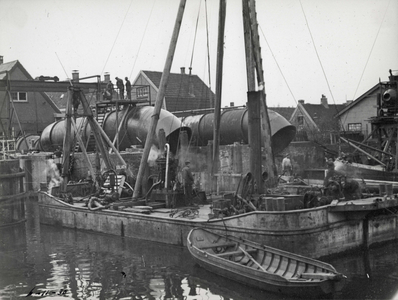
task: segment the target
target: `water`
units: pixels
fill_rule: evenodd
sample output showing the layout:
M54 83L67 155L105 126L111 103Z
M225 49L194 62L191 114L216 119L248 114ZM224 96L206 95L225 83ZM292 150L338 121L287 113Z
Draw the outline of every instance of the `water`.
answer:
M133 239L104 235L71 229L40 225L39 220L37 203L28 202L26 206L27 223L0 229L0 299L162 299L294 299L248 287L213 274L196 265L185 248ZM333 297L333 299L398 299L398 242L392 242L370 250L366 253L359 251L353 254L340 256L326 261L334 265L337 270L348 277L344 289Z

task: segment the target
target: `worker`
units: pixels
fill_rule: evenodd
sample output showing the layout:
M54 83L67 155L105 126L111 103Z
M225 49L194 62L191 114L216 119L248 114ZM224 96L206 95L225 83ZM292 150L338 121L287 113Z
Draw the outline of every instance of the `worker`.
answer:
M328 184L330 179L335 175L335 169L334 160L331 158L326 158L327 169L324 181L324 187L327 187Z
M115 77L116 81L116 85L119 91L119 95L120 99L124 100L124 85L123 80L117 77Z
M108 84L107 82L106 90L104 94L105 99L108 100L112 100L113 92L114 89L113 84L111 80L109 80Z
M192 205L192 186L194 182L194 178L191 172L190 167L190 162L186 160L184 168L182 170L182 175L184 191L185 199L185 203L191 205Z
M282 174L286 176L291 176L292 174L292 164L290 159L290 155L288 153L282 161Z
M127 98L129 100L131 100L131 83L128 79L128 77L125 77L125 79L126 83L125 83Z

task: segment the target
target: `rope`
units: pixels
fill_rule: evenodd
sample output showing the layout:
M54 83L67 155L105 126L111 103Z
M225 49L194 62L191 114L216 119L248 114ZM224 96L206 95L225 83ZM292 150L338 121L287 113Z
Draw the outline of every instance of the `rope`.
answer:
M146 34L147 29L149 22L150 19L153 11L154 5L156 2L156 0L153 3L150 13L149 17L146 24L143 35L142 36L138 50L137 56L135 58L132 69L131 70L129 78L131 78L136 62L142 45L144 38Z
M286 79L281 69L279 64L278 63L274 54L268 42L260 25L259 25L261 32L268 47L271 53L278 68L292 96L297 106L297 101Z
M196 40L197 31L198 27L199 16L200 12L201 0L199 3L199 7L197 17L195 30L193 46L192 51L191 59L190 64L190 68L192 68L192 64L193 60L194 52Z
M112 52L117 40L126 18L132 4L133 0L131 0L128 8L126 12L122 22L120 26L117 34L110 51L103 68L100 75L102 76L103 73Z
M380 24L380 25L375 38L372 46L368 57L364 67L363 71L359 80L358 85L356 89L354 94L353 99L355 99L356 94L358 90L359 86L364 74L366 68L369 61L370 57L372 53L376 42L380 32L382 25L384 22L385 17L388 11L388 8L390 4L391 0L390 0L387 5L382 21Z
M301 7L306 23L314 48L323 73L330 93L333 101L335 103L334 97L332 92L323 66L318 53L317 49L315 45L314 39L312 35L306 15L302 4L300 0L300 3Z
M207 1L205 0L205 8L206 24L206 28L207 46L207 57L208 67L209 85L209 96L210 104L212 104L211 93L211 80L210 63L210 57L209 42L209 38L208 21L207 5Z

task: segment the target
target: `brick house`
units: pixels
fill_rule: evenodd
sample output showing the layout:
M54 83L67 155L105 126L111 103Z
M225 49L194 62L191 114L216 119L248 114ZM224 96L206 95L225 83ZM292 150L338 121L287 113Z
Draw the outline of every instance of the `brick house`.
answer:
M6 90L0 90L0 136L9 136L14 132L15 136L21 135L23 131L26 134L36 134L41 133L44 128L54 121L54 114L61 113L59 109L46 93L42 92L8 92L6 87ZM12 85L12 80L34 80L18 60L5 63L3 63L3 57L0 56L0 82L2 81L4 86Z
M296 108L289 119L290 123L297 127L296 141L313 141L315 140L322 143L333 143L333 134L339 130L339 119L335 118L336 115L346 107L346 104L328 104L327 98L323 95L322 95L320 104L306 104L303 100L299 100Z
M197 75L187 74L185 72L185 68L181 68L181 73L171 73L169 76L162 108L174 113L180 111L204 109L213 107L215 95L210 89ZM145 99L149 99L149 104L154 106L159 89L162 72L152 71L145 71L141 70L137 77L131 84L137 88L137 95L132 96L133 100L140 99L140 95ZM143 87L141 93L139 89L140 85Z

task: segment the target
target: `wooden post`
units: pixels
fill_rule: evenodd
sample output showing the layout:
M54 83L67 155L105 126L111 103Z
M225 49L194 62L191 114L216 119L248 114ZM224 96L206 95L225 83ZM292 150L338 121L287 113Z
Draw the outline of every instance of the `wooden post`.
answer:
M95 171L91 163L87 153L86 148L82 139L79 133L74 119L72 117L71 122L72 120L72 124L76 133L76 138L77 138L81 148L83 155L87 161L89 170L94 181L96 181L95 172Z
M277 184L277 175L272 146L271 136L270 123L266 101L266 96L261 54L261 49L259 40L257 19L256 17L255 0L250 0L250 14L252 38L253 52L254 55L257 75L258 87L259 91L261 91L261 119L262 133L264 136L264 146L266 170L269 176L268 183L268 187L275 187Z
M178 11L173 33L165 65L160 82L159 86L159 90L156 99L152 121L149 128L144 148L144 151L142 156L135 186L133 196L132 198L134 199L138 198L142 180L145 170L145 168L153 141L153 137L155 133L159 117L160 111L162 106L165 93L172 63L177 42L182 20L183 15L185 7L186 0L180 0L179 10Z
M248 92L248 100L247 104L248 110L248 121L249 125L248 128L250 151L250 170L253 175L257 188L256 193L263 193L262 163L261 142L261 120L260 109L261 105L260 101L261 97L261 92L251 91L253 92Z
M63 148L62 171L62 175L63 181L61 191L66 193L67 189L68 177L68 169L70 161L71 138L71 126L72 108L73 86L68 89L67 94L68 94L67 98L66 115L65 130L65 134L63 142Z
M213 141L213 153L212 158L213 162L212 167L212 178L217 171L218 171L219 167L219 154L220 132L220 122L221 108L222 86L223 59L224 53L224 35L225 29L226 7L226 0L220 0L219 14L218 31L217 59L216 78L216 94L214 114Z

